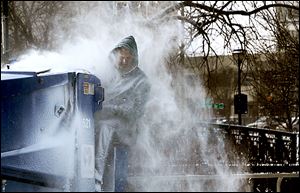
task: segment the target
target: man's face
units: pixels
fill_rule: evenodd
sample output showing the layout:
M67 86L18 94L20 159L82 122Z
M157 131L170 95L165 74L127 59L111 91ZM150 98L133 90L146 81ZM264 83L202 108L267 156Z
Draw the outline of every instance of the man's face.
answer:
M128 50L124 48L121 48L116 51L116 66L121 72L125 72L125 73L130 71L134 66L133 61L134 57L132 55Z

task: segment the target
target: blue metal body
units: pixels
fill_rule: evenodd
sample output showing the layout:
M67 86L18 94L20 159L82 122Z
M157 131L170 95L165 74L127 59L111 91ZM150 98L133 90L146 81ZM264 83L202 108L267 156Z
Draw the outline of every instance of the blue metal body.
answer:
M34 191L38 190L43 191L55 190L76 191L95 191L94 168L94 126L93 115L95 111L101 109L104 98L104 91L99 80L96 76L89 74L73 72L54 74L38 74L34 72L23 72L1 71L1 178L7 180L6 185L6 191Z

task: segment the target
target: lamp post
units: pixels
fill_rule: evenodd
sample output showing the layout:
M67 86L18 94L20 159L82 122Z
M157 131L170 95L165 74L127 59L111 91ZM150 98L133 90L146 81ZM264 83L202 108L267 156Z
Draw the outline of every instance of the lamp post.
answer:
M235 51L234 49L232 55L235 61L237 61L238 69L238 94L239 95L235 96L235 108L237 112L238 116L238 124L241 125L242 123L241 114L244 113L245 113L243 108L241 107L244 105L242 101L245 95L242 95L241 92L241 65L246 55L246 50L242 49L236 49Z

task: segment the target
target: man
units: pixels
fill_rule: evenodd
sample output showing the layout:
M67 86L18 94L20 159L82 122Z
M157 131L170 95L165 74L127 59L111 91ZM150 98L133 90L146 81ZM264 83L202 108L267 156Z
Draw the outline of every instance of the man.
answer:
M95 113L95 160L95 165L96 169L95 173L96 183L96 191L101 191L101 183L103 183L103 178L105 166L107 160L108 154L111 154L111 143L115 146L130 146L134 144L136 140L137 130L137 121L143 114L144 108L147 101L150 89L150 85L146 76L140 69L138 66L138 52L136 43L133 36L130 36L123 39L110 53L110 60L117 70L120 76L119 77L115 84L109 85L105 90L106 95L102 110Z

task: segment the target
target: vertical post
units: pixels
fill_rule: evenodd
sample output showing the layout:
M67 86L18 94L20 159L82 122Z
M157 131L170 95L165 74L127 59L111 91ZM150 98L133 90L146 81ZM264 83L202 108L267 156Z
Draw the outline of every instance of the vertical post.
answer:
M238 124L241 125L242 123L241 113L242 114L244 114L245 113L244 104L245 103L244 98L244 94L242 97L241 90L241 65L244 59L246 52L246 50L242 49L241 49L234 50L233 55L233 56L237 62L238 68L238 94L235 99L236 107L235 105L236 112L237 110L236 114L238 114Z
M283 177L278 177L276 184L276 192L281 192L281 183L283 179Z
M1 55L3 55L3 61L4 63L8 63L9 58L9 54L8 49L9 51L8 32L9 32L8 27L8 1L3 1L3 14L1 30L2 32L2 51Z
M240 70L241 64L241 60L239 55L237 60L238 66L238 96L239 104L241 104L241 68ZM242 124L241 115L241 111L239 108L238 115L238 124L240 125Z

